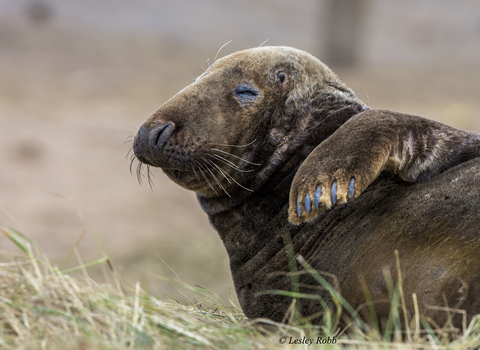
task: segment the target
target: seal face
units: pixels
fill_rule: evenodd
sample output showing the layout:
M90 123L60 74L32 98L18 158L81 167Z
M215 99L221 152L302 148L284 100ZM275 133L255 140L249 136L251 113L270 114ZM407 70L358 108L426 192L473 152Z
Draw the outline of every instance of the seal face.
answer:
M408 315L415 315L410 295L417 294L419 310L440 324L451 316L440 310L446 304L467 309L469 317L480 312L480 302L474 298L480 286L480 237L477 232L480 216L476 208L480 203L476 187L480 178L480 137L424 118L389 111L371 110L326 66L308 53L287 47L265 47L238 52L218 60L192 83L164 104L143 124L135 138L133 147L136 158L143 164L162 168L170 179L185 188L196 192L199 202L222 239L228 253L236 292L247 317L267 317L280 322L292 302L291 298L265 292L273 290L291 290L294 279L291 275L292 265L299 271L306 266L291 260L296 255L316 270L336 279L327 278L354 308L365 303L364 291L368 291L374 302L389 299L385 270L397 277L397 252L402 269L403 288ZM329 292L320 288L311 274L301 273L295 279L298 291L319 297L298 301L302 316L321 315L323 307L318 298L322 298L329 307L335 307ZM379 318L387 318L391 307L381 303L375 306ZM453 315L454 323L462 320Z

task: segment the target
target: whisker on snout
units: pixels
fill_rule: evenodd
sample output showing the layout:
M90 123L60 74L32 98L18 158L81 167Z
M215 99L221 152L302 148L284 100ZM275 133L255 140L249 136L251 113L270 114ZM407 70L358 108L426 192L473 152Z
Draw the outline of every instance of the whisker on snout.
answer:
M240 187L250 192L252 192L254 191L242 185L236 181L233 177L223 170L216 164L212 161L205 160L207 161L207 162L217 168L219 173L230 183L232 181ZM227 194L228 196L228 193ZM229 196L230 198L230 195Z
M136 170L137 179L140 185L142 185L143 178L146 174L148 185L153 191L153 181L152 179L153 175L151 172L150 166L147 163L146 168L146 173L143 169L143 167L144 163L139 162L139 163Z
M200 183L201 181L195 169L195 168L191 162L189 162L190 166L191 166L192 170L193 171L195 176Z
M231 179L232 180L240 187L250 192L254 192L253 190L246 187L237 182L234 178L227 174Z
M137 165L136 172L137 179L140 185L142 185L142 177L143 173L142 166L143 163L139 162Z
M143 178L146 174L148 185L153 191L153 184L154 186L153 179L151 179L155 176L152 174L150 165L146 164L143 163L139 161L135 171L138 182L141 186L143 182ZM131 174L133 175L133 165L136 159L138 158L133 153L130 157L130 164L129 169ZM143 170L143 165L146 165L146 171ZM131 151L133 150L130 150L127 155L127 158Z
M223 171L222 172L229 183L230 183L229 178L236 184L240 187L250 192L253 192L253 190L246 187L237 182L232 176L227 173Z
M249 62L252 56L256 53L258 49L264 45L269 39L266 39L265 41L261 43L258 47L255 48L245 62L245 64Z
M220 49L218 50L216 55L214 59L214 63L215 63L220 52L223 48L233 41L234 40L231 40L229 41L220 47Z
M258 59L252 62L250 65L243 69L243 72L247 71L249 68L259 61L263 59L269 57L267 56L263 56Z
M260 166L261 164L251 162L246 160L242 158L225 151L220 150L215 148L212 148L212 150L223 153L224 154L231 156L249 164L253 165Z
M202 172L202 168L205 169L204 166L197 161L194 162L198 165L198 169L207 183L213 191L217 194L216 190L214 188L203 171Z
M153 190L153 184L154 186L152 178L153 177L155 176L152 174L150 165L147 165L147 175L148 183L149 187Z
M214 166L214 167L217 171L218 172L229 182L227 183L231 183L231 182L227 176L226 178L225 172L216 164L213 161L205 159L202 157L203 160L209 164Z
M134 135L129 135L126 140L122 145L122 146L126 146L124 145L128 144L133 146L134 139ZM133 150L133 149L131 146L128 151L125 155L125 158L128 158Z
M129 170L130 168L130 174L133 175L133 171L132 170L134 161L137 159L135 155L136 154L132 154L130 158L131 162L130 160L130 165Z
M133 144L135 136L133 135L129 135L126 140L122 145L123 146L125 146L127 143L130 147L128 151L125 155L126 160L129 157L133 150ZM136 158L134 154L131 158L132 161ZM132 173L131 167L132 169L132 164L130 164L130 173Z
M126 159L130 157L131 160L131 156L130 156L133 150L133 148L128 149L130 150L125 154L125 157Z
M211 164L213 163L208 161L202 157L206 164L205 165L208 171L211 175L217 184L225 193L229 197L231 197L229 193L228 193L224 187L218 179L212 172L210 169L207 164ZM221 172L219 173L222 175L223 175Z
M214 155L208 154L207 155L211 157L215 157L216 159L221 161L222 163L239 172L247 173L250 172L254 171L253 169L249 170L244 170L240 169L237 165L221 156L217 154L212 154Z
M235 147L246 147L252 145L255 141L256 143L256 139L255 139L249 143L245 145L232 145L224 144L208 143L208 144L216 146L220 146Z
M239 160L247 164L259 166L260 164L254 163L226 151L216 148L211 148L209 153L205 152L203 157L187 146L187 150L191 152L190 156L184 159L186 166L191 168L195 177L200 183L204 182L210 187L215 194L218 194L218 189L221 189L228 197L232 197L226 188L228 183L232 186L237 185L246 191L253 192L250 188L246 187L239 182L240 180L234 178L232 171L227 171L224 167L228 167L240 173L246 173L254 171L254 169L248 170L243 170L239 164ZM153 191L153 176L150 165L144 163L137 158L131 147L125 155L130 161L129 169L131 174L135 174L140 185L142 185L146 177L149 186ZM232 147L246 147L251 145L256 142L256 139L244 145L210 144L219 147L225 146ZM134 140L134 136L130 136L126 143L132 144ZM228 159L228 156L238 159L238 161ZM137 159L138 164L134 164ZM208 157L212 159L206 159Z
M212 161L209 161L209 164L213 165L218 171L227 181L230 185L232 183L229 177L232 177L227 173L220 167Z

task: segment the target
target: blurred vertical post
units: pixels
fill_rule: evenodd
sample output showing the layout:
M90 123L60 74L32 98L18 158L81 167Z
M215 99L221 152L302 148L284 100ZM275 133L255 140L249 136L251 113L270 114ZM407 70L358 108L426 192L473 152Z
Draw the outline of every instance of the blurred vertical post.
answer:
M337 66L347 66L357 64L360 58L360 54L362 38L363 26L366 14L367 0L327 0L326 7L326 17L325 26L323 30L326 37L326 63Z

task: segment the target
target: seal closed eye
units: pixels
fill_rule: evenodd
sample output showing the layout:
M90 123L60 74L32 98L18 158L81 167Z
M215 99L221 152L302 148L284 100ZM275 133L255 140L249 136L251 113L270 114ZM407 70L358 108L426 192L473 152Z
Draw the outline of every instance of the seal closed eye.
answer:
M134 141L134 153L141 162L162 168L167 176L182 187L196 192L200 204L221 238L228 253L235 289L245 315L251 318L264 317L281 322L293 300L289 297L264 293L273 290L291 290L290 267L284 242L291 240L291 249L317 271L336 278L334 284L354 309L365 304L365 291L370 295L379 319L389 319L388 290L383 274L390 269L390 276L397 276L395 250L400 261L407 314L411 319L417 310L410 295L416 293L419 313L440 325L448 321L461 326L461 315L444 312L445 306L466 310L469 320L480 311L480 240L480 191L480 136L420 117L384 110L371 109L322 62L305 52L287 47L263 47L238 52L216 61L198 79L160 107L142 126ZM320 322L324 310L318 299L322 298L330 308L335 309L335 302L327 291L321 288L310 274L300 272L297 292L314 295L311 299L297 300L302 315L315 317L310 322Z

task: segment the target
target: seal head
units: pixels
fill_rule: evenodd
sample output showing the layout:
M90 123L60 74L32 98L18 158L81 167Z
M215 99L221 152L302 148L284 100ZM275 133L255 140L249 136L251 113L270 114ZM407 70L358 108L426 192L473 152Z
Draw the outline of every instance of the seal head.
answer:
M264 185L274 173L284 166L296 152L296 158L307 155L317 143L330 134L352 115L367 108L363 103L328 67L306 52L286 47L264 47L235 53L217 61L192 83L164 104L143 124L134 140L134 151L137 158L143 163L161 168L168 177L184 188L195 191L205 199L244 198ZM221 205L210 200L213 211L222 210Z

